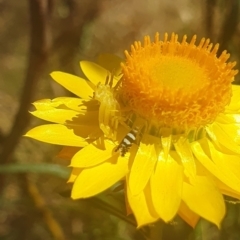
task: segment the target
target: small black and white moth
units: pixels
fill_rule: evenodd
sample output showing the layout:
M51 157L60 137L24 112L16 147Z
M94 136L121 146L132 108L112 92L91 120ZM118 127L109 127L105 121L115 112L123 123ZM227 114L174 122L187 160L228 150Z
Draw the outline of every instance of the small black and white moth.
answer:
M115 152L119 151L122 157L125 156L125 155L129 149L130 149L132 145L136 140L137 135L139 131L140 130L136 127L131 130L131 131L127 133L115 150Z

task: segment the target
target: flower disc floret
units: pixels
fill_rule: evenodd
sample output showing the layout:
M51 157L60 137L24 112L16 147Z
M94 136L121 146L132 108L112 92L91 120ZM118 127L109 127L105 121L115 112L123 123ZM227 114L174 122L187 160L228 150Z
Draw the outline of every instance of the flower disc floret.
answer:
M136 42L131 47L131 52L125 51L126 59L126 63L122 63L123 76L122 87L123 99L126 105L130 106L135 112L146 119L164 126L175 127L197 127L208 124L214 121L218 114L224 111L226 105L229 104L232 93L231 83L237 71L232 69L236 63L225 63L230 55L224 51L219 58L216 55L219 45L209 44L209 39L201 39L200 43L196 45L196 36L193 37L189 44L186 42L187 36L183 37L182 42L178 42L178 37L174 32L169 40L166 33L163 41L159 40L158 32L155 36L155 41L151 43L149 35L145 37L143 47L141 42Z

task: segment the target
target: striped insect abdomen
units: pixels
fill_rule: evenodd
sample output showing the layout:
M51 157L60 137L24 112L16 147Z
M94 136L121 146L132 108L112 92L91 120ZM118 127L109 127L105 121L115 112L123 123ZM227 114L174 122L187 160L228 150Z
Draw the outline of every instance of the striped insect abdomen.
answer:
M115 152L118 151L120 151L121 156L124 156L129 149L131 148L132 144L136 141L136 137L138 132L138 129L137 128L133 128L130 132L127 133L115 150Z

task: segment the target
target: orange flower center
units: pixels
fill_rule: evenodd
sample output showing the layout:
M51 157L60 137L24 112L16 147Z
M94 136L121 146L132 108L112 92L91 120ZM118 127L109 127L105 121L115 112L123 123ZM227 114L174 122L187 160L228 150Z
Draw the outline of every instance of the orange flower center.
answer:
M196 36L193 37L190 43L186 42L186 36L184 36L181 43L177 40L178 36L173 33L169 41L166 33L163 41L159 40L158 32L155 36L155 41L151 43L149 35L145 37L143 47L140 42L136 42L131 47L130 54L125 50L126 62L122 64L123 75L122 88L122 94L124 102L135 112L140 116L160 126L179 127L198 127L213 122L218 114L224 111L225 106L230 102L231 96L231 83L238 70L232 70L236 63L225 63L229 56L225 50L218 59L216 55L219 45L209 45L209 40L202 39L197 47L195 44Z

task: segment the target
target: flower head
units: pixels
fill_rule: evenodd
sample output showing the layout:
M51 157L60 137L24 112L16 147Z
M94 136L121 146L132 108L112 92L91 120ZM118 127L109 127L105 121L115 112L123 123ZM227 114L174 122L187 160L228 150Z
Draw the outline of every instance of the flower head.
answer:
M153 222L161 218L168 223L177 213L193 227L201 216L219 226L225 212L223 194L240 198L240 99L240 88L231 84L238 71L233 69L236 63L225 63L230 56L225 51L217 58L218 44L214 46L207 40L203 39L196 45L196 35L188 44L186 35L179 42L177 35L172 34L169 40L166 33L162 42L157 32L153 43L147 35L143 44L136 42L131 46L131 52L125 52L126 61L120 64L120 60L116 58L109 60L109 56L104 59L111 63L111 67L101 60L102 67L93 63L85 62L80 63L82 69L89 81L66 73L56 72L51 74L52 78L81 98L59 98L52 100L42 100L34 103L36 110L31 114L55 123L37 127L27 132L27 136L46 142L65 145L60 155L71 160L72 173L68 182L73 182L72 199L91 197L105 190L120 180L124 180L126 184L126 192L129 209L135 216L139 226Z
M202 39L197 46L195 44L196 40L196 36L193 37L190 43L186 43L186 35L181 42L178 42L178 36L173 33L169 40L166 33L164 37L164 41L159 41L159 34L155 34L155 42L151 42L149 36L145 37L143 47L140 42L136 42L132 45L130 55L126 50L126 64L122 63L123 75L122 91L126 101L134 111L148 120L156 123L172 127L191 127L202 126L213 122L219 113L223 112L226 105L230 102L231 96L231 83L237 70L231 70L236 63L224 63L230 57L225 51L218 59L216 55L219 45L209 45L209 40Z

